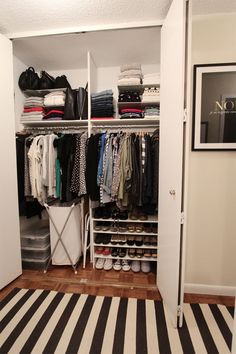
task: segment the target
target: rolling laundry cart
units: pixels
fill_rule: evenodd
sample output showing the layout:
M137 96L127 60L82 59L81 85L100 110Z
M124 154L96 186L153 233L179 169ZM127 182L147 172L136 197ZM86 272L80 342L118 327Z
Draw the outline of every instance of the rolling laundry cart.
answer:
M84 230L84 224L83 203L77 203L75 202L70 205L64 203L62 204L58 203L51 206L45 203L44 205L49 217L50 225L50 232L51 254L45 268L44 273L46 273L51 262L54 265L71 265L73 269L75 274L77 274L77 264L81 256L82 252L82 234Z

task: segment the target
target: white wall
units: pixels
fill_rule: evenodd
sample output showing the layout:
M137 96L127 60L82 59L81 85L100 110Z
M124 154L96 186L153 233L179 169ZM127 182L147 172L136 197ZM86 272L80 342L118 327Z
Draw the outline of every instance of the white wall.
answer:
M190 162L187 234L186 276L185 283L195 284L197 290L197 284L207 285L213 288L230 287L236 286L236 163L236 151L230 152L204 151L198 152L193 150L190 154ZM236 13L195 17L193 21L192 42L192 64L236 62ZM207 288L203 286L203 293Z

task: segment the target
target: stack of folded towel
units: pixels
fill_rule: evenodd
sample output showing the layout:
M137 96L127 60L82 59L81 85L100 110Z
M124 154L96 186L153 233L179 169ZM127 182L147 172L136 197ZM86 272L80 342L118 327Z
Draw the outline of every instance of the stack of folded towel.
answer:
M148 106L150 107L146 107L144 111L144 118L147 119L158 119L160 114L160 110L159 107L155 106Z
M152 73L150 74L145 74L143 77L143 85L151 85L149 86L155 85L159 85L160 83L160 74L158 73Z
M144 91L142 98L142 102L147 103L159 103L160 99L160 88L158 87L154 87L150 88L145 88Z
M24 104L24 108L23 112L21 116L21 123L27 123L42 120L44 116L43 101L43 97L28 97L27 99L26 97Z
M46 95L45 95L44 99L45 115L43 119L48 120L62 120L64 116L65 95L65 91L54 91L50 93Z
M113 93L111 89L107 90L105 90L91 95L91 115L92 119L113 118L114 111L113 110Z
M121 73L120 74L118 80L118 85L122 86L129 85L138 85L142 83L142 77L143 77L141 69L141 64L135 63L131 63L133 64L127 64L121 65L120 70Z

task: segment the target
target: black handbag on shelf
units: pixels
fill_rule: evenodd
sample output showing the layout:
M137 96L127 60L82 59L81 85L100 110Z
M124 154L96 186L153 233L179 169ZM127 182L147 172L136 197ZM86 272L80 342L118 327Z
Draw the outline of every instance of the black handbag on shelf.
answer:
M54 83L54 88L71 88L71 87L68 81L66 76L64 75L60 76L57 76Z
M81 87L80 86L78 90L76 90L76 119L80 120L84 120L88 119L88 95L87 88L88 84L87 83L85 88Z
M64 120L75 120L76 118L75 112L76 98L76 90L72 90L71 88L67 88L66 91L65 103L64 112Z
M54 87L55 78L50 75L45 71L41 71L41 77L39 83L39 88L42 89L53 89Z
M29 67L28 69L21 73L20 78L19 76L18 84L20 88L22 91L27 90L35 90L39 89L39 80L40 80L38 75L35 71L33 67Z

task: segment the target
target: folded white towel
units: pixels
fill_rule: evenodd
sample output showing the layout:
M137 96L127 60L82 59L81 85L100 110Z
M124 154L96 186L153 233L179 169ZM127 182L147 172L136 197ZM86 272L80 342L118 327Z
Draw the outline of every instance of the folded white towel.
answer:
M131 85L139 85L141 82L140 78L124 78L119 80L118 81L118 85L125 85L123 86L128 85L126 86Z
M141 64L137 63L131 63L129 64L125 64L121 65L120 70L122 72L129 70L141 70Z

